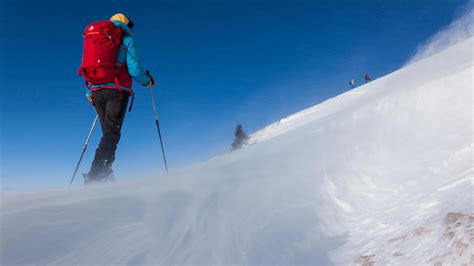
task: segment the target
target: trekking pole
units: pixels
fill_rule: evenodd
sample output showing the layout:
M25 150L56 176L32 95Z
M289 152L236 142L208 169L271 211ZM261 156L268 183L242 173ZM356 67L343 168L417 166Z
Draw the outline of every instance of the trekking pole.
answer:
M161 133L159 124L157 112L155 104L154 96L153 91L153 87L150 87L150 90L153 107L156 125L158 133L161 146L162 154L165 167L166 173L168 173L168 170L166 158L163 143ZM149 72L147 69L147 74L149 74Z
M93 124L91 128L85 144L84 144L82 152L78 162L71 180L69 186L71 186L74 180L76 174L78 170L80 164L82 160L84 154L86 150L90 139L97 122L98 118L98 116L97 114L94 120Z

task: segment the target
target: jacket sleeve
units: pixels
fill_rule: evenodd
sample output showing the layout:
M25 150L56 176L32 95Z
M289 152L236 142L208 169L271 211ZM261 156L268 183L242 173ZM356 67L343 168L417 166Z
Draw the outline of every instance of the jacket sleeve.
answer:
M128 72L133 79L137 82L144 86L145 86L151 81L143 68L140 60L138 51L134 43L134 39L130 36L126 36L128 37L123 39L123 42L127 49L126 56L126 63L128 68Z

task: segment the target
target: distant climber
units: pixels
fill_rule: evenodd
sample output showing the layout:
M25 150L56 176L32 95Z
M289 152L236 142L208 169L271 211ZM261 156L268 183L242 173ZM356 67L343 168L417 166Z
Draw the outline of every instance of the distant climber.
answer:
M367 72L364 77L366 83L370 82L372 80Z
M357 80L353 79L349 81L349 86L350 84L351 88L354 88L355 86L356 81Z
M138 55L133 36L133 22L123 14L116 14L110 18L110 22L106 20L89 24L86 28L84 34L84 50L81 67L79 69L79 75L84 77L86 81L87 98L94 107L98 115L103 134L89 172L83 176L86 184L113 180L112 169L116 151L121 135L121 131L130 95L133 103L132 78L141 85L152 87L155 83L153 77L144 70Z

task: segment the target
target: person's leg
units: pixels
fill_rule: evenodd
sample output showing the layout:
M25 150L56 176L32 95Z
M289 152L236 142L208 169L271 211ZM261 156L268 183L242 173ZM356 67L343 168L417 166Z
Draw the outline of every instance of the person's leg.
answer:
M107 102L106 99L106 90L93 91L93 100L95 109L97 114L99 118L99 122L101 126L102 132L104 132L105 116ZM102 170L101 163L103 156L101 150L97 147L94 158L89 171L85 176L84 174L85 184L95 180L99 172Z
M104 97L105 103L103 106L101 103L97 109L100 118L101 125L103 134L98 148L97 149L88 177L92 181L101 181L112 177L112 164L115 159L115 153L121 134L121 129L125 115L128 103L128 98L129 96L122 93L117 90L108 89L104 89L96 93L102 92L99 97ZM103 110L104 114L99 114Z
M104 170L103 174L106 178L112 174L112 165L115 159L115 154L117 147L119 141L121 136L121 130L126 112L128 104L128 100L129 96L120 92L116 90L111 90L107 98L107 103L105 115L105 124L102 138L99 147L102 150L104 159L103 162Z

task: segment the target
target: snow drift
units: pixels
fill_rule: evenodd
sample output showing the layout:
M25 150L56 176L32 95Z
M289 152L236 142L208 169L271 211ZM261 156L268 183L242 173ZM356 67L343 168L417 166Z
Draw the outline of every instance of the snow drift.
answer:
M116 265L173 264L302 264L318 265L341 264L398 263L408 265L473 262L474 230L473 185L473 56L474 38L470 38L441 52L414 63L386 76L282 120L252 135L252 144L241 150L157 179L133 183L123 183L50 192L22 194L4 193L1 198L0 264L112 264Z
M426 41L419 46L415 55L410 58L407 63L408 64L415 62L439 52L455 44L474 36L474 0L470 0L462 9L462 12L447 26L443 28Z

